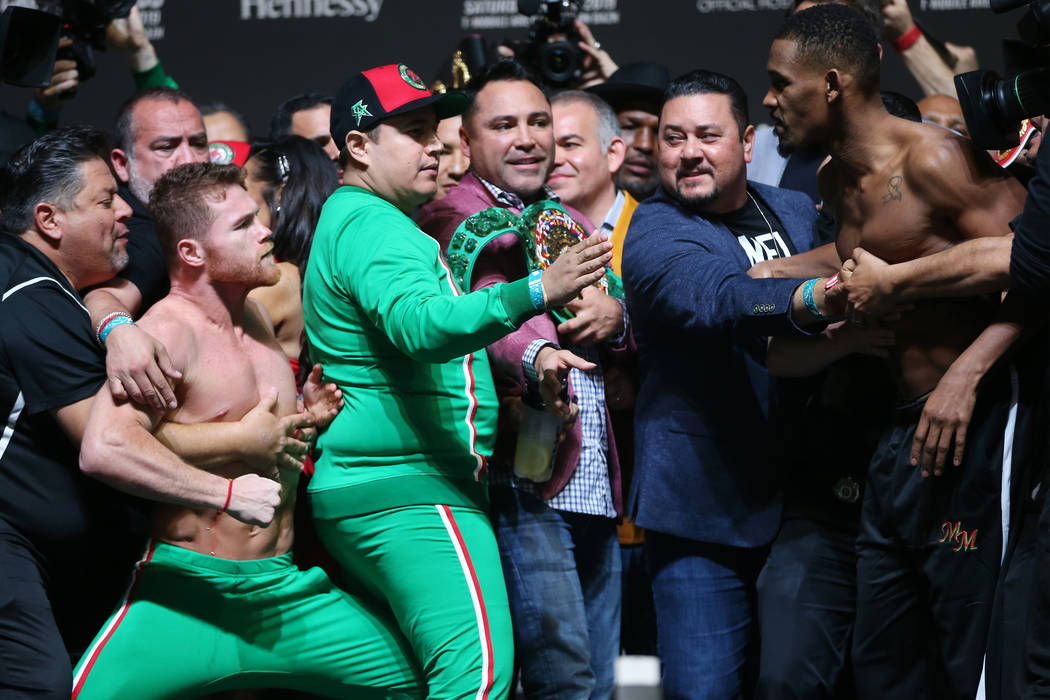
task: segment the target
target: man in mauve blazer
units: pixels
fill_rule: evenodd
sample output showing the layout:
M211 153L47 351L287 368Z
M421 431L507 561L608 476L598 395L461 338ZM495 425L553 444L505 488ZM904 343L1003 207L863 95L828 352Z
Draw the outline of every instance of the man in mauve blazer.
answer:
M664 694L668 699L749 697L748 668L757 652L752 643L755 581L780 521L780 501L767 452L766 425L769 381L764 362L767 335L808 333L801 326L822 327L798 290L803 280L751 279L746 272L756 262L808 251L817 211L807 195L746 182L745 161L749 160L754 131L747 123L746 98L735 80L715 73L696 71L671 81L661 116L659 151L661 189L637 207L624 243L622 271L640 359L641 384L635 410L636 462L627 511L646 532L646 554L653 579L660 653L664 666ZM808 285L815 292L814 309L823 305L823 284Z
M591 287L571 306L585 319L578 302L604 312L590 317L611 320L599 325L602 344L564 347L555 322L548 313L535 317L487 348L501 405L499 433L490 471L492 519L503 565L514 627L515 650L526 695L538 698L611 698L614 683L613 664L619 652L620 600L620 554L614 525L622 510L619 464L606 404L601 369L612 337L626 352L628 334L622 305ZM525 204L557 197L544 186L555 153L549 101L515 64L499 62L486 73L463 119L464 150L469 152L472 168L444 198L422 207L415 222L446 250L456 228L469 216L490 207L503 207L519 214ZM522 395L536 391L535 367L550 368L555 361L568 373L568 395L576 399L581 411L557 449L551 477L540 484L511 477L518 431L514 417ZM473 290L526 276L517 235L508 233L489 244L478 257L470 284ZM588 232L592 223L569 206L565 209Z
M472 171L468 171L461 180L444 198L426 206L417 214L416 221L420 228L437 239L443 251L447 251L448 244L458 225L470 215L488 208L507 206L495 199ZM494 377L500 397L520 396L528 381L523 372L521 358L526 348L533 340L541 338L560 345L555 323L549 314L541 314L528 320L516 331L486 348L494 369ZM471 288L478 289L521 278L523 274L515 262L520 259L518 237L512 234L507 234L490 243L475 265ZM580 454L581 438L581 424L576 420L558 447L551 479L538 485L538 494L545 500L557 494L571 477ZM500 431L493 457L494 468L511 468L516 442L516 434ZM622 500L619 487L619 465L615 448L611 444L609 470L613 483L617 510L622 512ZM586 228L590 223L580 212L562 204L573 218ZM608 351L614 353L627 351L625 347ZM570 376L568 394L574 395Z

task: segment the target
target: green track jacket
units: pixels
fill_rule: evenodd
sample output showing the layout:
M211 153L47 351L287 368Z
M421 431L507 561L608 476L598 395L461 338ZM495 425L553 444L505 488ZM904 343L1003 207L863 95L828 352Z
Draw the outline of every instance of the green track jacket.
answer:
M309 485L315 517L336 518L406 505L439 504L487 507L486 465L494 446L498 404L484 347L513 330L535 313L525 279L463 295L457 290L436 241L423 232L395 206L364 189L344 185L327 200L319 220L304 281L303 304L306 329L313 361L323 364L326 379L339 385L346 405L319 440L315 474Z

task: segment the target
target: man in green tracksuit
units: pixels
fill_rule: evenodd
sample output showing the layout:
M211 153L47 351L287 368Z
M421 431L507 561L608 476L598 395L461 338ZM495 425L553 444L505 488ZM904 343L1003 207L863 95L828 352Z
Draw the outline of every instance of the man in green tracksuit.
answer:
M521 280L461 295L435 241L415 226L408 215L435 193L440 143L436 136L437 119L461 113L467 101L461 94L432 95L414 72L397 64L373 68L350 79L340 90L332 107L332 137L340 146L344 185L328 199L319 221L304 282L304 314L312 361L323 363L327 378L342 389L346 405L319 441L316 471L309 488L318 533L342 570L342 584L351 590L387 601L424 670L431 698L503 698L508 694L513 658L511 623L497 545L487 517L487 461L494 443L498 402L484 348L548 306L563 305L603 274L611 246L598 235L568 250L550 267ZM566 352L560 370L547 373L540 391L566 417L572 409L558 397L565 372L575 365L588 370L591 365Z

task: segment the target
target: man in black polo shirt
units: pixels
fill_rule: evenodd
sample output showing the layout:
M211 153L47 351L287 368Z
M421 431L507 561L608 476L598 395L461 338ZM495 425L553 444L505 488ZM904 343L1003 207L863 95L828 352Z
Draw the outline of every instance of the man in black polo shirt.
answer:
M117 493L81 475L77 467L77 452L93 397L106 379L104 361L91 319L76 290L110 280L127 262L127 220L132 210L117 193L117 184L108 165L105 135L94 128L74 127L53 132L18 151L0 178L0 400L0 414L6 416L0 434L0 697L69 698L72 671L66 646L75 646L75 640L62 638L56 621L67 592L83 627L94 629L120 594L113 575L126 574L136 546L133 507ZM202 507L220 507L228 497L228 480L151 454L142 456L154 468L155 482L139 490L144 495L192 493L191 501ZM280 485L255 475L233 492L228 510L245 522L269 523Z

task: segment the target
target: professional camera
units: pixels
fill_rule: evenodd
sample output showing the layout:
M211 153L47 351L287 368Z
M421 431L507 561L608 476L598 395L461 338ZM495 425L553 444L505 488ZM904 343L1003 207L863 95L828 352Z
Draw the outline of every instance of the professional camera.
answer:
M37 9L17 6L8 6L0 16L0 80L15 85L29 87L46 87L50 81L56 56L76 60L80 82L91 78L96 72L94 48L104 49L106 27L114 19L127 17L136 0L74 0L46 1L37 2ZM58 51L58 41L63 35L72 39L72 46Z
M1003 13L1028 4L1028 8L1017 26L1019 35L1023 41L1009 40L1004 41L1007 75L1006 80L993 71L983 70L973 71L955 76L955 85L966 123L974 145L984 149L1006 149L1018 146L1020 137L1019 127L1022 120L1050 112L1050 0L991 0L990 5L994 12Z
M582 5L582 0L518 0L518 12L529 17L537 16L530 26L529 37L519 55L523 63L537 72L544 83L553 87L564 87L576 84L582 74L585 55L577 45L582 39L574 24Z

